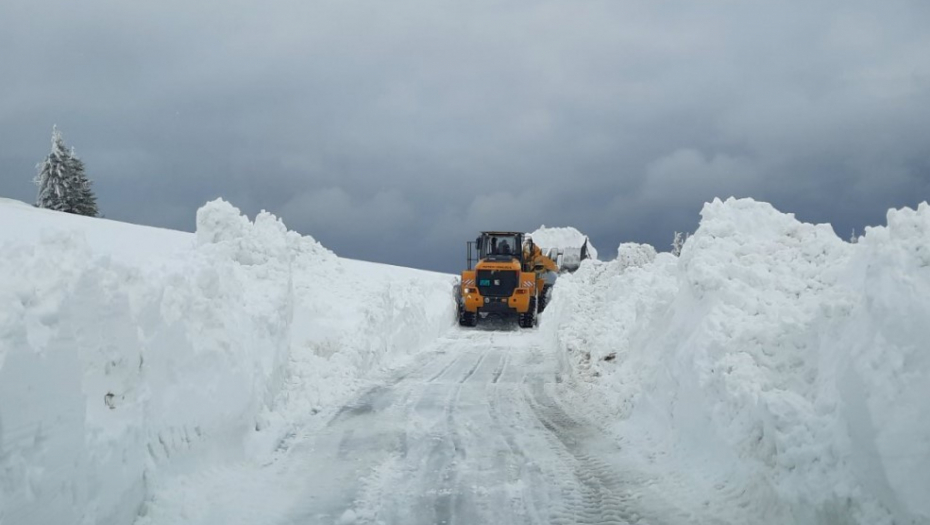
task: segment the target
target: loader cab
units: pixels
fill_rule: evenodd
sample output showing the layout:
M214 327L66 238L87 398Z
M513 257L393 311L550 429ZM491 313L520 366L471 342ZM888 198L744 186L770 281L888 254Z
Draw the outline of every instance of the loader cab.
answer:
M524 234L520 232L504 232L491 231L483 233L472 243L468 243L469 253L469 269L477 262L484 260L495 262L508 262L515 259L520 262L521 267L524 263L524 254L523 250Z
M493 260L500 261L511 260L516 258L522 262L522 254L523 234L514 232L483 232L476 240L479 260Z

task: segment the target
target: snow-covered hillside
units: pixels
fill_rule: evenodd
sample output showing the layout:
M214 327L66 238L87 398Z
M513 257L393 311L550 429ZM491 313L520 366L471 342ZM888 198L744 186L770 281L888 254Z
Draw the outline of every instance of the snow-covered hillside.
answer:
M341 402L363 384L366 375L382 366L396 366L446 330L452 322L451 276L339 259L312 239L289 232L273 215L262 213L251 222L230 205L218 200L198 210L196 235L40 210L6 199L0 203L0 416L0 524L41 523L132 523L152 486L165 478L274 447L295 425L329 404Z
M718 201L705 205L701 226L685 246L680 259L641 245L621 245L617 260L586 265L577 274L559 279L541 325L572 368L573 377L564 393L618 437L627 453L665 493L674 495L682 509L710 509L730 523L855 523L864 525L930 523L930 333L930 206L889 211L887 227L870 228L857 245L841 241L829 226L804 224L766 204L745 200Z

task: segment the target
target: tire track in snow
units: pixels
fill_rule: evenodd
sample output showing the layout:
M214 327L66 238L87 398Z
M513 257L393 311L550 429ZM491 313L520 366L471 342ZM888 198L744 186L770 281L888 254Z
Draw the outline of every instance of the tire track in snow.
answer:
M488 414L492 422L492 428L497 430L506 448L497 460L504 464L503 469L504 480L507 486L516 486L523 482L525 478L538 474L538 468L532 473L532 466L528 466L527 454L517 442L515 436L516 432L513 424L508 425L503 422L501 407L501 399L508 391L514 397L512 393L517 387L513 385L498 385L499 373L493 380L494 386L489 397ZM520 522L514 521L514 525L521 523L525 524L538 523L539 519L532 521L532 517L537 514L526 499L522 492L507 494L508 502L512 511L512 517L520 518Z
M462 394L462 377L472 372L485 355L472 351L473 345L452 348L458 354L426 380L415 379L397 386L408 389L408 395L403 403L406 430L404 438L406 454L388 459L375 469L371 479L364 481L365 489L356 502L357 507L370 510L372 514L385 523L426 524L452 522L453 516L468 512L457 495L461 490L458 483L460 462L466 455L465 448L456 426L454 415Z
M438 493L433 509L437 523L451 524L459 522L455 518L467 513L468 509L464 502L463 492L460 481L459 465L467 459L467 452L457 425L455 413L462 410L460 402L464 384L473 376L491 351L490 347L483 350L463 378L457 382L445 408L445 423L451 446L451 452L447 451L443 454L444 463L441 468ZM465 523L473 522L476 516L472 516Z
M429 360L422 364L402 373L394 378L390 383L393 385L399 384L415 376L440 360L443 354L441 354L434 359Z
M391 495L402 500L400 505L396 500L382 506L378 518L387 523L421 524L449 523L452 516L451 477L454 473L448 466L454 461L456 443L446 437L450 435L449 417L461 388L457 383L453 389L446 384L429 383L421 386L419 399L410 409L412 418L419 422L415 428L423 434L414 437L407 456L401 466L401 471L390 480L394 484ZM433 404L437 392L445 392L441 407ZM428 416L438 408L440 413L435 419Z
M303 432L277 463L253 473L243 469L243 478L254 477L295 495L293 499L281 503L279 524L339 523L344 515L355 516L356 523L532 525L555 524L589 524L660 525L664 522L641 510L641 486L651 480L633 473L622 472L602 459L618 450L608 450L596 429L570 417L549 393L559 379L559 363L539 346L539 340L526 332L464 333L441 343L436 354L361 394L319 425ZM248 498L226 502L231 513L252 506ZM649 508L671 518L661 507L647 503ZM671 523L694 523L672 518ZM253 508L264 509L260 500Z
M431 377L425 382L429 383L433 383L442 376L457 363L464 357L460 354L455 357L445 366L437 373Z
M658 525L662 523L651 516L645 517L637 510L638 486L643 482L621 477L617 471L598 457L588 453L586 443L592 436L590 430L564 412L545 391L543 382L535 382L530 385L530 392L525 393L527 403L542 426L549 432L549 438L553 451L562 459L561 464L565 470L562 474L576 482L574 490L563 490L566 495L564 508L552 510L552 523L565 524L575 523L586 524L625 525L643 523Z
M475 373L482 363L490 351L490 349L486 349L481 355L478 360L475 364L469 371L464 378L459 381L460 384L464 383L470 379Z
M504 352L498 368L496 370L493 376L491 383L496 384L499 382L501 376L504 372L511 357L510 352Z
M446 423L451 439L451 453L447 452L442 455L445 464L440 469L438 495L434 503L434 508L436 523L449 524L455 523L454 519L455 509L462 509L460 491L457 487L458 483L458 472L456 466L457 460L464 460L467 454L455 425L454 415L455 409L459 402L462 390L461 384L466 380L464 378L454 390L454 395L450 396L452 401L447 405L446 418Z

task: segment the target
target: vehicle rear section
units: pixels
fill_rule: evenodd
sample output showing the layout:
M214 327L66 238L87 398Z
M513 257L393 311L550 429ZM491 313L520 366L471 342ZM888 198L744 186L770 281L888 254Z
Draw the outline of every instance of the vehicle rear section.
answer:
M508 319L516 319L519 327L530 328L536 325L537 315L545 306L547 294L559 270L557 264L545 255L525 233L511 231L483 231L475 241L467 243L467 270L462 272L460 285L456 289L456 299L460 326L475 326L480 320L490 316Z
M475 326L481 318L494 317L510 319L516 318L520 326L526 328L535 326L537 305L535 274L522 272L518 269L479 269L463 272L458 297L459 324L463 326Z

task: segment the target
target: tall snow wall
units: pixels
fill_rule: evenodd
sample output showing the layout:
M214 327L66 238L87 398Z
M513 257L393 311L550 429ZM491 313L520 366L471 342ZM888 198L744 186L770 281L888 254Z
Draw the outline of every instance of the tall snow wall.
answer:
M290 280L290 260L285 227L270 214L260 214L252 224L226 203L214 203L198 211L196 243L168 262L133 267L94 252L79 231L52 230L35 243L9 242L3 245L0 263L0 376L0 522L7 524L52 523L132 523L146 492L146 473L156 466L171 463L202 442L246 434L256 414L271 400L279 385L287 355L293 296ZM125 239L143 245L146 239Z
M238 460L272 445L300 419L351 393L354 384L391 354L416 352L452 322L450 280L441 275L426 279L413 271L372 270L379 266L343 261L311 239L288 231L276 217L262 212L252 223L226 202L215 201L198 210L196 235L153 229L35 209L0 201L0 222L9 227L0 238L0 525L63 523L132 524L154 486L180 474L215 463ZM391 301L391 286L404 285L399 301Z
M930 523L930 367L930 206L889 211L887 227L870 228L857 245L840 240L829 226L804 224L764 203L734 199L706 204L699 230L687 241L680 258L640 245L621 245L616 261L593 264L559 280L541 323L574 373L567 395L576 396L625 446L651 459L642 466L669 486L669 493L686 495L678 504L685 515L700 516L699 508L737 523L861 524Z

